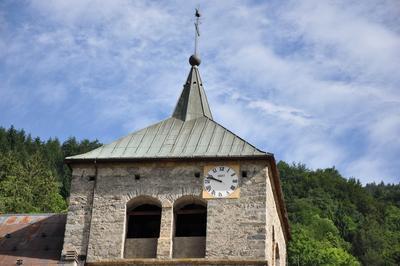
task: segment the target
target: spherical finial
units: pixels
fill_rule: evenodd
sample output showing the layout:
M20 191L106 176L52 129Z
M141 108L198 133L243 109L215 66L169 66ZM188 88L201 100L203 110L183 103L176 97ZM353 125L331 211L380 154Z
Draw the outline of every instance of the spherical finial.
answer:
M189 59L189 62L191 66L199 66L201 62L200 58L196 55L192 55Z

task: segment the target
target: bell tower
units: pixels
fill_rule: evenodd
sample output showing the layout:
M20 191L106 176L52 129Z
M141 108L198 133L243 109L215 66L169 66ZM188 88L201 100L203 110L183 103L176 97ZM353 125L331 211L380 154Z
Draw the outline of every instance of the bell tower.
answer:
M189 58L190 70L180 96L171 117L139 130L85 154L67 157L66 161L72 169L72 183L63 250L61 261L67 265L166 265L286 265L286 244L290 237L288 220L275 161L273 154L260 150L215 121L211 111L199 72L200 58L198 54L199 21L200 12L196 10L196 30L195 53Z

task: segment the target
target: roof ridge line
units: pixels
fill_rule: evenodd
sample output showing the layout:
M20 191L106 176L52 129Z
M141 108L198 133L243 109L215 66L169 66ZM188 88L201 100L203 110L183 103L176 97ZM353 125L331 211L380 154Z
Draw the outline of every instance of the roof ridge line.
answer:
M205 114L204 105L202 100L202 96L200 84L199 73L197 66L196 68L195 74L196 76L196 81L198 93L200 97L201 101L200 100L200 104L202 111L202 113Z
M268 153L259 149L254 145L245 140L233 132L217 122L213 120L215 123L223 128L227 131L229 132L243 141L249 145L253 148L260 152L264 153Z

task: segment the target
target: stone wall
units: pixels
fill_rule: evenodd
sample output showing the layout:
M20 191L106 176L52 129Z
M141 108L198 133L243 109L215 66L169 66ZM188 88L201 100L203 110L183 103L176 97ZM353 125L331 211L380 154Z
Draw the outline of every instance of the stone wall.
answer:
M162 266L170 265L171 266L227 266L269 266L268 262L264 260L258 260L252 259L246 260L224 259L209 259L170 259L166 260L152 259L127 259L123 260L119 259L111 260L106 260L94 262L90 262L85 265L90 266L137 266L141 265Z
M94 170L93 164L89 165L74 165L73 170L73 178L64 249L75 247L80 255L85 255L88 233L89 239L87 258L88 263L109 259L119 259L124 258L124 246L126 230L126 206L136 201L145 202L146 200L159 201L162 208L161 229L157 247L157 258L172 258L172 240L174 235L173 216L174 204L179 201L188 202L201 197L202 187L203 166L212 162L160 162L156 163L119 163L97 164L97 181L89 181L88 175L92 174ZM278 243L281 255L280 261L284 263L286 255L285 241L274 201L267 163L263 161L235 161L231 164L241 164L241 171L247 171L248 177L239 178L241 190L239 199L221 199L207 200L207 223L206 258L239 258L244 259L248 258L272 261L272 224L275 229L275 243ZM89 228L90 216L87 207L92 204L91 223ZM228 165L229 162L214 162L217 165ZM200 178L195 177L196 172L202 173ZM93 204L91 198L94 182Z
M241 190L239 199L224 199L210 200L208 203L206 257L235 258L264 258L265 254L265 245L266 201L266 171L265 173L266 165L262 163L241 163L241 171L247 171L247 177L240 180L240 188Z
M278 206L275 204L278 202L273 193L274 188L272 185L272 173L269 171L267 171L268 176L266 184L266 205L268 206L268 210L266 214L266 244L265 255L266 259L270 262L270 265L275 266L286 265L286 241L284 236L283 225L279 216L277 210ZM276 260L275 252L278 245L279 252L279 261Z
M176 237L174 238L173 239L173 257L176 258L204 258L205 252L205 245L206 241L205 237Z
M129 239L125 239L124 256L126 258L156 258L157 252L157 245L158 239L156 238L139 238L131 239L133 238Z
M91 219L92 201L94 181L92 180L95 175L95 168L92 166L84 166L80 167L75 167L72 174L71 188L71 192L69 200L69 204L66 227L65 229L64 240L62 255L65 255L69 251L75 251L80 255L86 255L87 246L88 246L90 219Z

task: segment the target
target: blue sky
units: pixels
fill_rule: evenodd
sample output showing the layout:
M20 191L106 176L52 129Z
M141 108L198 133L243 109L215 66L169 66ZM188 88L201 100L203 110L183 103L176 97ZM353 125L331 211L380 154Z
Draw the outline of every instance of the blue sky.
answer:
M274 153L277 160L301 162L312 168L336 167L344 176L359 178L363 183L384 181L398 183L400 179L400 7L399 1L201 1L202 18L200 48L202 62L200 70L215 120L263 150ZM106 143L170 116L189 70L188 58L193 51L194 23L193 12L199 1L20 1L2 0L0 4L0 126L8 127L12 124L44 139L55 136L64 141L69 136L93 139Z

